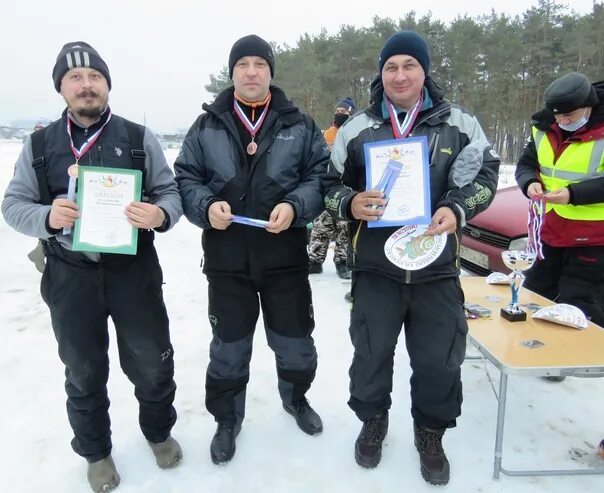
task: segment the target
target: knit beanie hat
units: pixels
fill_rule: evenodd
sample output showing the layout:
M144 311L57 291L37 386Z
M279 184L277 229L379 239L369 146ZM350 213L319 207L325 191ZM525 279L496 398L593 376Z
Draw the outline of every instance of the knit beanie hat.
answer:
M108 67L97 51L88 44L81 41L66 43L57 57L55 65L52 73L52 77L56 91L60 92L61 81L66 72L74 68L80 67L91 68L96 70L103 74L107 81L109 89L111 89L111 80Z
M583 74L576 72L571 72L557 79L548 86L544 93L545 107L555 114L562 114L569 113L579 108L591 107L599 104L599 99L594 88L588 78Z
M397 55L409 55L416 59L422 67L426 75L429 73L430 59L429 50L425 40L415 32L411 31L401 31L392 35L385 43L380 53L378 61L378 66L380 75L387 60L391 57Z
M269 65L271 76L271 78L274 78L274 57L272 49L269 43L268 43L257 35L248 35L237 40L234 44L230 52L228 65L229 71L229 77L232 78L234 66L239 59L246 56L257 56L265 59Z
M335 107L338 108L343 108L347 110L350 114L352 114L356 112L356 106L354 102L351 97L347 97L338 101Z

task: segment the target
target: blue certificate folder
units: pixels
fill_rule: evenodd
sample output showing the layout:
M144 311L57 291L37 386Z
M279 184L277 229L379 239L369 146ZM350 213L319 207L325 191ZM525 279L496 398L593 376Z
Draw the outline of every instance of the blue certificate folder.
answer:
M387 219L383 217L375 221L368 221L367 225L369 228L427 224L431 223L430 184L427 137L423 136L395 139L364 144L365 169L366 173L366 190L381 190L384 194L384 198L389 201L386 205L386 210L394 201L401 212L397 216ZM415 182L406 186L407 189L420 190L416 198L395 196L391 195L401 192L396 190L397 180L409 180L412 175ZM417 208L419 212L410 214L406 212L405 201ZM419 174L416 169L412 174L404 168L411 166L420 167ZM422 204L417 204L417 200L421 200Z

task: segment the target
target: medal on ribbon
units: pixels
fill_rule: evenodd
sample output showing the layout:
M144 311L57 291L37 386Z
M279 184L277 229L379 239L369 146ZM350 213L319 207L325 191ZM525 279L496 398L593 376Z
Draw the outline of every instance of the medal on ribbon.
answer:
M542 247L542 243L540 234L545 213L545 206L546 202L544 198L539 198L535 199L530 199L528 215L528 234L527 251L536 255L539 260L544 258Z
M79 149L75 147L72 137L71 125L72 125L71 119L67 116L67 132L69 137L71 149L76 162L68 167L67 172L69 178L68 187L67 198L72 201L75 201L76 191L76 185L78 174L79 161L81 157L89 151L100 136L105 127L111 119L111 111L109 110L108 116L104 124L92 135L85 141ZM63 233L67 234L71 233L71 227L63 227Z
M385 97L387 109L389 114L394 135L396 139L406 138L411 131L423 104L424 99L422 90L420 97L413 107L407 113L403 122L399 122L397 115L396 107L392 104L387 96Z
M252 103L252 120L255 112L255 106L265 104L265 107L254 124L244 112L235 96L233 103L234 111L250 135L252 140L246 147L246 151L249 156L254 155L257 151L258 146L255 141L255 137L259 130L267 114L271 98L271 94L269 93L265 101L258 103Z

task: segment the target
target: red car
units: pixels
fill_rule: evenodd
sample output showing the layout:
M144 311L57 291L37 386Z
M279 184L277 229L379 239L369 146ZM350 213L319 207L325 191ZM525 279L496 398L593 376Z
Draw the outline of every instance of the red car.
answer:
M501 259L501 252L507 250L524 250L527 242L528 199L524 196L517 186L497 190L495 198L487 210L472 218L462 229L462 237L460 250L461 264L464 269L482 275L487 275L493 271L508 273L510 272Z

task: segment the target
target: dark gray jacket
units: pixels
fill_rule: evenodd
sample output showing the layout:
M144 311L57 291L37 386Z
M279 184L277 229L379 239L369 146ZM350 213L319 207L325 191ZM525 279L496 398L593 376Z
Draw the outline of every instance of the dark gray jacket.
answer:
M319 177L325 172L329 153L321 132L310 117L299 111L278 88L271 86L272 97L268 114L256 139L259 148L249 163L240 139L233 113L233 87L220 92L213 104L202 106L206 113L200 115L188 132L174 167L183 202L184 212L189 221L203 229L204 272L258 278L271 273L306 269L308 261L306 246L306 227L323 209L322 191ZM289 229L275 235L263 229L233 223L225 230L213 230L208 219L208 208L215 201L227 201L233 213L267 221L276 204L287 202L293 206L296 216Z

